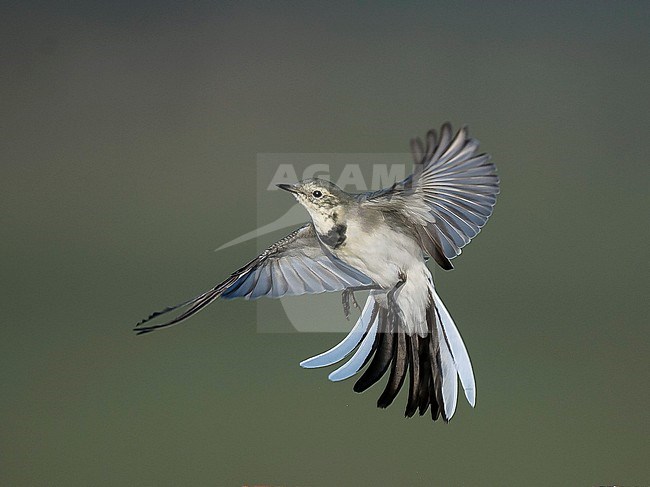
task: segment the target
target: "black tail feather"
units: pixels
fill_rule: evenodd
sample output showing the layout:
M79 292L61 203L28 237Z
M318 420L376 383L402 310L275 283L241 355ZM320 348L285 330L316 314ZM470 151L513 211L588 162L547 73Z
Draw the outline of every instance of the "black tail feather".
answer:
M418 401L418 412L420 416L423 416L426 412L429 406L430 400L430 389L433 387L431 377L428 351L425 346L424 351L427 353L422 353L423 349L424 348L420 347L420 383Z
M430 364L433 385L434 385L431 396L435 398L439 412L445 422L449 422L446 416L443 408L442 381L442 370L436 319L437 321L437 315L435 311L435 306L433 303L427 310L426 314L427 324L430 339L428 341Z
M419 337L416 333L412 336L407 336L407 343L409 375L409 392L405 414L406 417L412 417L418 409L419 394L420 380Z
M390 364L394 354L394 349L395 335L390 324L386 323L386 312L383 308L380 312L379 321L380 325L385 324L387 329L379 328L376 341L376 350L370 364L363 374L356 382L353 388L355 392L363 392L380 380L386 372Z
M393 359L391 365L391 370L389 378L384 390L377 402L378 408L386 408L392 403L402 386L406 375L407 363L407 354L406 335L402 330L397 330L395 334Z
M354 385L354 392L363 392L379 381L386 373L390 365L390 373L384 389L377 402L378 408L386 408L393 402L403 385L408 371L409 379L409 391L405 413L405 417L413 417L417 411L422 417L430 407L431 416L434 421L440 417L447 422L443 407L442 384L442 372L435 307L432 300L426 312L427 328L428 333L424 338L416 334L408 335L398 321L397 315L382 308L379 313L379 328L367 368Z
M433 382L435 380L431 376L431 384L429 390L430 399L429 400L431 407L431 416L433 421L436 421L440 416L440 405L437 400L436 393L436 389Z

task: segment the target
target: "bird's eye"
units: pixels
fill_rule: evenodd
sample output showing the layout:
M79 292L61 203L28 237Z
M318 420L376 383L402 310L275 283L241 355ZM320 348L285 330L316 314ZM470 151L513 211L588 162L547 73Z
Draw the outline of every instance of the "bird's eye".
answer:
M312 194L315 198L319 198L322 197L322 192L318 190L314 190Z

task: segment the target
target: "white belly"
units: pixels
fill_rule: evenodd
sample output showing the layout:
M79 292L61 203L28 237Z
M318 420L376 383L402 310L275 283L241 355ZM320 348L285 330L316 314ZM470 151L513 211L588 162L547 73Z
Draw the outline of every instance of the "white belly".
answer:
M390 291L401 280L400 275L406 275L406 281L395 295L402 319L402 323L410 334L415 333L426 336L426 310L429 300L429 290L428 281L431 275L425 264L421 248L414 239L402 233L394 231L386 225L379 226L371 233L348 222L346 244L334 251L337 256L369 277L386 291Z
M394 231L386 225L382 225L370 232L366 229L360 228L353 222L348 222L345 244L333 252L342 260L364 273L384 289L391 289L399 280L400 273L408 274L411 269L420 267L424 263L421 249L416 241L402 233Z

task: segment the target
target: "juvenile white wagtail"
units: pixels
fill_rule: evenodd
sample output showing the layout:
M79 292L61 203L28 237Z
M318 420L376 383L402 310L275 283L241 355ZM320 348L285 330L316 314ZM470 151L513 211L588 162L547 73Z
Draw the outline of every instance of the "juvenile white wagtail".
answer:
M341 361L354 351L350 359L328 376L333 382L349 378L368 365L353 387L356 392L362 392L377 382L390 369L388 380L377 404L381 409L390 406L409 372L409 391L405 415L424 414L431 405L431 418L449 421L455 411L459 378L468 402L474 407L476 391L472 366L463 341L450 315L435 290L431 273L425 263L430 256L445 270L453 269L451 262L480 230L491 214L499 191L499 180L489 154L477 154L479 143L463 128L454 135L447 122L437 135L434 130L428 131L425 144L418 137L410 142L415 164L413 174L390 187L375 192L349 194L326 180L312 179L277 186L291 193L309 213L311 221L277 242L217 286L182 304L154 313L136 326L135 331L141 334L176 324L190 317L218 298L241 298L249 299L341 291L346 316L354 290L371 290L357 323L345 338L331 349L301 363L306 368L328 366ZM180 309L179 315L164 324L140 326L163 314Z

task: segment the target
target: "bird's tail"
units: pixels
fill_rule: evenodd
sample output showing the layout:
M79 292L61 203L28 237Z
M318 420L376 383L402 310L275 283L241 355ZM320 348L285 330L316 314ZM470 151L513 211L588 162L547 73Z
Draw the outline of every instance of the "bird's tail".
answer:
M331 381L338 381L349 378L368 365L353 387L356 392L362 392L374 385L390 370L384 390L377 402L377 407L386 408L392 403L406 380L407 372L409 379L409 391L405 415L410 418L417 412L423 416L430 407L433 421L442 415L443 421L449 421L455 412L459 377L468 402L474 407L476 390L471 363L463 341L450 315L429 280L429 302L426 312L426 336L421 336L416 333L409 335L400 323L399 314L381 306L376 299L377 291L371 292L359 319L349 334L332 349L300 363L302 367L311 368L327 366L341 361L356 349L351 358L328 376Z

